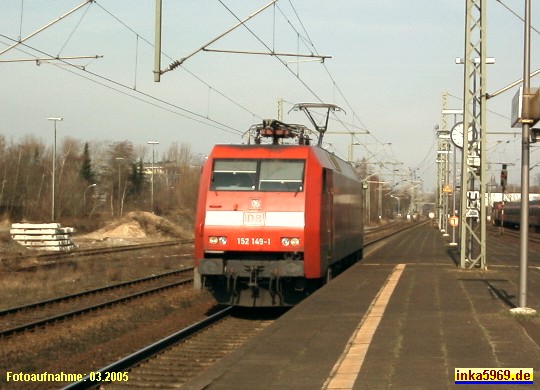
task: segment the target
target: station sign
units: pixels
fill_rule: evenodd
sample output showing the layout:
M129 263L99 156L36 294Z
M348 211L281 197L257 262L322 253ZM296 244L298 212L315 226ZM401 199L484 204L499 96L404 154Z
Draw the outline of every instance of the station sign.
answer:
M467 208L470 209L475 209L479 210L481 205L480 204L480 191L475 190L473 191L467 191Z
M511 113L511 124L512 128L521 127L524 123L534 125L540 118L540 92L539 88L530 88L526 93L521 86L516 93L512 100Z
M449 218L449 222L450 226L454 227L458 226L459 222L459 218L456 216L450 216Z
M467 157L467 164L469 167L476 168L480 167L481 163L481 161L480 157L476 156L471 156L473 157Z
M468 209L466 212L466 218L479 218L479 211L476 209Z

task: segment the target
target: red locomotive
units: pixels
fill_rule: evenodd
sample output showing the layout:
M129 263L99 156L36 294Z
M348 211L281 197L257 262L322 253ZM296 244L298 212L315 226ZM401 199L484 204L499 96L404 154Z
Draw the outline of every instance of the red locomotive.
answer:
M255 145L215 145L202 170L195 226L195 250L196 284L209 289L219 303L242 306L287 306L294 305L317 289L341 267L349 265L362 258L363 240L362 190L361 180L352 166L318 146L311 146L308 129L300 125L289 125L273 120L265 120L262 125L253 126ZM271 144L262 144L265 137L273 139ZM293 140L295 144L284 144L288 140Z

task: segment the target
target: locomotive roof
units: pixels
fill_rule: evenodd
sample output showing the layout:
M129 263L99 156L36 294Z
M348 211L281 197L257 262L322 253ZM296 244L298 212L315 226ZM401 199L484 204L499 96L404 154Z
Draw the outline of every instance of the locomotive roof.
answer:
M350 163L345 161L327 150L315 145L292 145L288 144L284 145L264 144L249 145L243 144L216 144L212 150L210 156L220 158L276 158L276 156L272 156L273 152L285 152L284 158L306 158L310 155L315 157L323 167L330 168L347 176L355 178L359 180L360 176ZM259 153L248 153L244 155L238 153L226 155L227 149L234 149L245 152L250 151L256 151ZM261 154L262 151L267 151L267 154Z

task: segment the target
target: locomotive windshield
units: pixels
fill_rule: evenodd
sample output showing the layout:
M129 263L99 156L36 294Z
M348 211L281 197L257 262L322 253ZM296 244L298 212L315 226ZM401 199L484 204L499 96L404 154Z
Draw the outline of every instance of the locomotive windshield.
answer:
M266 160L244 159L215 159L214 164L210 189L222 191L255 191L278 192L297 192L303 190L304 167L305 163L304 160Z

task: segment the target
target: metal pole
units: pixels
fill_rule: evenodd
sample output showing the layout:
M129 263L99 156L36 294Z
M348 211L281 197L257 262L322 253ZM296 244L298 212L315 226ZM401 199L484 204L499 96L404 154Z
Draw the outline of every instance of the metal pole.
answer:
M367 219L368 225L371 221L371 206L370 208L371 198L370 194L371 190L371 186L369 182L367 182L367 194L366 198L367 212Z
M51 218L51 222L54 222L55 218L55 183L56 161L56 125L57 121L55 119L54 122L54 135L52 165L52 197Z
M154 167L155 159L154 146L152 149L152 168L151 187L151 212L154 213Z
M103 58L103 55L93 55L91 56L62 56L54 57L46 58L48 57L38 58L15 59L0 60L0 63L25 62L36 62L37 66L41 62L58 61L78 59L94 59Z
M155 42L154 65L154 82L160 82L161 70L161 42L162 20L162 0L156 0L155 23Z
M121 161L125 159L122 157L116 157L116 159L118 162L118 198L119 202L118 209L118 216L122 217L121 216L121 202L122 204L121 197ZM111 204L112 202L112 197L111 199Z
M148 141L147 143L152 146L152 163L151 184L151 212L154 213L154 174L155 154L155 145L159 145L159 141Z
M64 119L61 117L50 117L46 119L54 122L54 136L53 145L52 168L52 194L51 199L52 197L51 212L51 222L54 222L55 218L55 183L56 161L56 136L57 130L56 125L57 121L61 121Z
M121 216L121 164L119 160L118 171L119 177L118 182L119 180L118 187L118 192L119 202L118 211L118 215Z
M444 216L444 232L445 230L444 236L449 236L448 230L449 212L448 213L449 196L448 192L444 192L444 202L443 206ZM445 187L449 185L449 158L448 154L450 153L450 145L447 139L445 142L445 149L448 153L445 155L444 168L444 177Z
M382 187L380 182L378 185L379 196L378 194L378 221L379 223L382 222Z
M486 112L485 101L486 97L485 90L486 63L485 4L486 0L466 0L466 19L464 69L463 142L461 175L460 230L460 268L478 268L487 269L486 255L485 176L485 136ZM480 188L475 188L477 182Z
M457 162L456 164L457 157L456 157L458 149L454 144L453 149L454 150L453 157L453 193L452 210L452 214L455 218L456 214L456 204L457 182ZM449 244L452 246L456 246L458 245L456 241L456 228L454 225L452 228L452 242ZM453 122L456 122L455 118Z
M523 122L522 127L522 155L521 178L521 213L520 236L520 269L519 292L519 308L526 308L527 304L527 280L528 246L529 212L528 213L529 203L529 137L530 127L529 123ZM530 28L531 24L530 17L531 7L530 0L525 0L524 48L523 83L523 95L528 94L530 87Z

